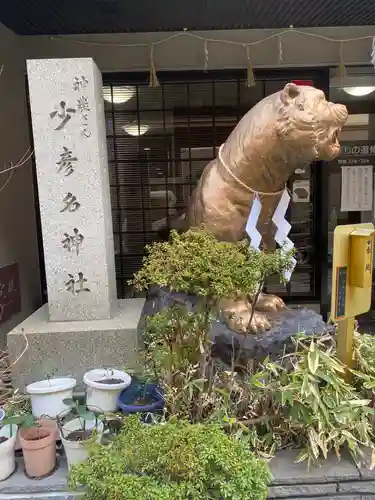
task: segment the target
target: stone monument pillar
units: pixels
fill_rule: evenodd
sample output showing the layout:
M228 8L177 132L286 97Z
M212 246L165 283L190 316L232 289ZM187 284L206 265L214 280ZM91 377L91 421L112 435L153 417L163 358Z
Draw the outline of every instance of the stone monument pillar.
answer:
M27 64L33 133L40 205L48 294L50 321L110 319L116 297L113 235L111 211L101 74L92 59L64 59L60 60L30 60Z
M91 58L75 59L32 60L27 62L33 133L48 293L48 303L8 334L8 347L11 359L17 359L25 345L25 334L30 347L13 368L13 383L22 389L26 384L43 378L52 371L62 375L74 375L80 383L85 371L92 368L107 367L123 368L134 363L137 344L137 329L144 299L117 300L112 223L105 126L104 105L101 74Z

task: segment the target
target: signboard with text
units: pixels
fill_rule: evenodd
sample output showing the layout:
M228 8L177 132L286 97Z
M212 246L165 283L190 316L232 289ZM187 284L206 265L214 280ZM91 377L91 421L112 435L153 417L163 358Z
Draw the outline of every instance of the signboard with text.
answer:
M373 169L375 158L375 141L358 141L354 142L342 142L339 156L336 161L341 170L341 211L346 212L357 211L355 212L366 211L372 211L374 198L373 193Z

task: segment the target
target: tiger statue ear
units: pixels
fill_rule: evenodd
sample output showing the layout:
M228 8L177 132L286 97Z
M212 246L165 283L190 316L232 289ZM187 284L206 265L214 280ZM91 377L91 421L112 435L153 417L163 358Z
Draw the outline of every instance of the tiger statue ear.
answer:
M281 100L283 104L287 105L291 103L300 93L300 87L293 83L288 83L281 92L280 97Z

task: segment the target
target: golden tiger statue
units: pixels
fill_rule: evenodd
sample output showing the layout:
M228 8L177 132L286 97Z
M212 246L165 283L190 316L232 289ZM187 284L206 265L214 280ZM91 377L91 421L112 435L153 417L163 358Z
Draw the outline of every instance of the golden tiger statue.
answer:
M190 201L184 224L185 228L202 226L214 234L218 239L226 241L238 241L244 238L246 225L255 195L260 197L262 208L257 227L263 238L263 248L270 249L275 245L274 238L275 230L271 219L289 178L295 169L319 160L329 161L334 159L340 152L339 134L347 119L348 113L344 105L328 102L323 91L309 86L298 86L289 82L283 90L267 97L254 106L240 121L227 140L221 147L217 158L211 161L205 168ZM219 310L223 313L230 328L240 332L245 332L251 317L251 298L244 297L236 301L229 298L218 303ZM283 301L275 295L260 294L256 304L251 323L251 330L256 332L268 330L271 326L267 313L285 308Z

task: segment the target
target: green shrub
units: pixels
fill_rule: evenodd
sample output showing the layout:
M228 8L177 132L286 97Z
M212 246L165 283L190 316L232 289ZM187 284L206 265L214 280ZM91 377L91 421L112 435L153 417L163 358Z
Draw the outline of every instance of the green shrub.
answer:
M267 420L251 428L247 438L251 446L271 455L279 447L295 446L301 449L300 461L306 460L310 463L321 457L326 458L328 452L332 450L339 456L341 448L348 447L354 457L361 453L361 444L375 450L375 436L372 420L374 410L371 406L371 399L364 398L361 386L348 384L344 379L345 368L335 356L334 346L330 337L317 340L307 339L303 336L295 338L296 350L293 354L285 356L279 363L273 363L266 360L263 369L248 379L251 398L249 405L249 413L254 417L261 417L267 414ZM363 376L362 372L357 372L358 376Z
M163 386L168 414L189 420L191 423L215 420L218 416L230 418L239 398L233 396L233 377L228 377L214 370L211 355L211 343L209 335L212 320L217 313L216 303L220 298L239 297L245 295L256 297L266 276L274 274L281 274L291 266L291 253L286 253L281 250L272 253L258 252L251 248L246 240L239 243L220 242L210 232L194 229L182 234L172 231L170 239L167 243L156 243L148 248L149 255L144 259L143 267L135 276L132 284L139 290L155 285L199 296L201 299L195 312L189 312L181 305L157 313L146 322L145 337L146 350L144 354L147 368L152 370L155 377Z
M354 340L354 358L357 366L358 372L353 373L361 373L369 377L375 377L375 339L373 335L356 333Z
M155 243L147 248L148 254L144 260L143 267L136 274L132 283L137 290L147 289L151 284L216 300L220 298L240 296L241 294L254 295L266 276L274 274L281 274L291 266L291 254L278 250L272 253L259 252L250 247L247 241L236 243L218 241L211 233L201 230L192 229L180 235L175 231L171 232L170 241L161 243Z
M207 422L228 423L230 419L243 414L246 410L246 387L232 370L224 371L218 368L216 360L211 357L211 343L207 338L203 320L204 313L198 312L188 312L181 304L167 309L162 310L153 316L147 318L145 333L145 349L143 353L143 360L145 364L145 371L152 374L152 378L163 387L166 415L171 416L194 423L201 422Z
M266 499L267 487L270 477L267 465L251 453L244 443L224 433L219 426L169 422L165 424L153 425L142 424L137 417L126 417L124 429L106 446L92 442L88 461L73 467L70 473L70 486L75 489L81 485L88 487L86 498L93 500L203 500L209 499L254 500Z

